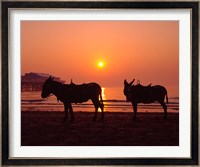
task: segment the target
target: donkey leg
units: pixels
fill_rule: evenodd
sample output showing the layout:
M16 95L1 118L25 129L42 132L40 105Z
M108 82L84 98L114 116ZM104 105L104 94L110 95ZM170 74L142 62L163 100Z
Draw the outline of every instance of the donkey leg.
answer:
M133 120L136 120L137 110L137 103L133 103L132 101L133 110L134 114L133 116Z
M98 106L95 106L95 114L93 120L94 121L96 121L98 109Z
M100 107L96 104L98 104L98 101L93 99L92 98L92 102L95 108L95 114L93 120L94 121L96 121L98 109Z
M104 120L104 105L100 102L99 101L99 106L101 110L101 120Z
M164 111L164 115L163 119L167 119L167 106L164 102L163 100L161 103L160 101L161 106L162 106Z
M65 109L64 113L65 111L65 116L63 121L65 122L67 120L68 116L68 105L66 104L64 104L64 111Z
M101 107L101 109L102 115L101 120L104 120L104 107Z
M71 116L71 122L75 121L74 120L73 109L71 103L69 105L69 109Z

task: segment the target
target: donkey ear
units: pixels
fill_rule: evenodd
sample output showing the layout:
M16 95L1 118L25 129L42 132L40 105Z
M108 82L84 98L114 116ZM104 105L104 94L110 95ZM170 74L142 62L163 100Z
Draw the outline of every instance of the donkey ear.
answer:
M124 80L124 85L127 85L129 83L125 80L127 79Z
M50 77L46 80L51 80L51 76L48 76Z
M51 76L47 79L50 81L51 81L55 78Z
M131 85L134 83L135 79L133 79L133 81L128 84Z

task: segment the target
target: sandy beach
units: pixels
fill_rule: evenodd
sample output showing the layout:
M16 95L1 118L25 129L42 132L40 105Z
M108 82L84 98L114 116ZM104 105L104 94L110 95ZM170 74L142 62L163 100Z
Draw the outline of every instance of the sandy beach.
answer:
M94 113L90 112L75 112L74 115L75 119L73 123L69 120L63 123L64 113L62 112L46 112L26 111L21 113L21 119L22 117L21 126L22 133L21 140L21 145L24 146L175 146L179 145L179 113L169 113L167 120L163 120L163 113L138 113L136 122L132 120L132 113L113 112L109 112L105 113L105 120L103 121L100 120L101 113L98 113L98 119L95 121L92 120Z

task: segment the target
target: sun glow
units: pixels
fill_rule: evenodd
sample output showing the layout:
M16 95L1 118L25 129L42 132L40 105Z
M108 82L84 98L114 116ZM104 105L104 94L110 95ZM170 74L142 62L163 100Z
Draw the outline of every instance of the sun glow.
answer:
M105 100L106 99L105 92L105 88L102 87L102 99Z
M102 87L102 93L101 91L102 99L102 100L106 100L105 91L105 89L106 88ZM98 108L98 112L101 112L101 110L102 109ZM99 98L99 100L100 100L100 99ZM104 103L105 105L105 102ZM105 110L104 111L105 113Z
M99 61L97 65L98 65L99 68L103 68L105 64L103 61Z

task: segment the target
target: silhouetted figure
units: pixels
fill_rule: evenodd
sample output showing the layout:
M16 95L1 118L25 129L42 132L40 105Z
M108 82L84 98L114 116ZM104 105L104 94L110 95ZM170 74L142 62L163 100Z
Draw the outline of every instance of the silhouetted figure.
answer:
M96 83L91 83L79 85L73 84L75 83L67 84L63 84L59 82L52 80L55 79L50 76L44 83L41 95L42 98L47 98L50 94L54 94L57 98L58 101L59 99L62 103L63 102L65 110L65 116L64 120L66 120L67 119L68 111L71 113L71 118L72 122L74 118L73 115L73 111L71 102L72 103L82 103L87 101L90 99L91 99L93 104L94 104L95 109L95 113L94 120L96 120L98 108L100 108L102 112L102 121L104 118L104 107L102 97L102 91L100 85ZM100 96L100 101L99 99Z
M137 104L140 103L150 103L159 102L163 108L164 110L164 119L168 118L167 117L167 106L164 101L166 95L166 100L168 104L168 100L167 91L165 87L159 85L151 86L151 84L147 86L142 86L141 84L133 85L134 79L133 81L129 83L125 80L124 81L124 94L126 97L127 101L129 101L131 102L133 107L134 115L133 119L135 120L136 119L137 109Z

